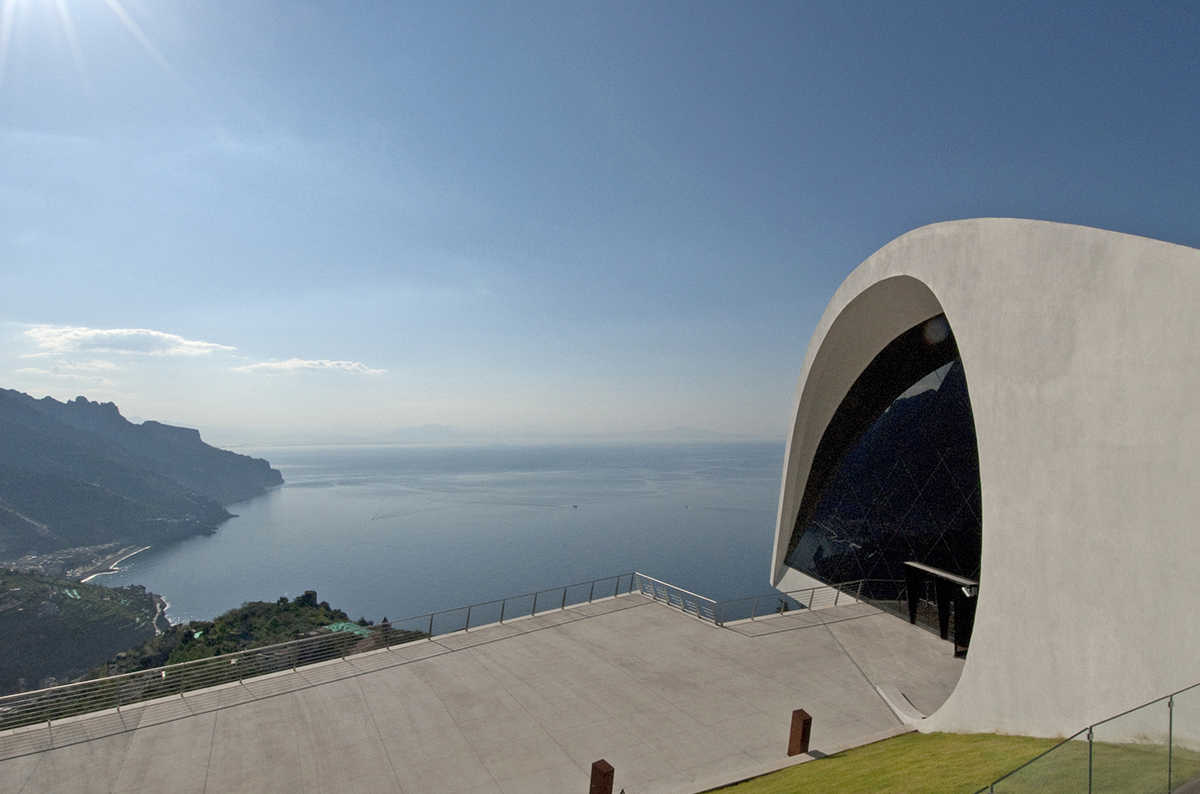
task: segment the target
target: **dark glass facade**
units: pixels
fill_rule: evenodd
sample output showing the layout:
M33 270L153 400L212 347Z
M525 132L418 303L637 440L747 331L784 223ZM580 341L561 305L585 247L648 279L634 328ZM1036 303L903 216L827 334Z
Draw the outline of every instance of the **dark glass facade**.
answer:
M832 420L818 448L789 549L787 564L822 581L837 583L862 579L900 581L905 579L904 561L916 561L974 580L979 580L982 517L978 456L974 424L963 368L950 327L941 315L909 330L881 352L856 382Z

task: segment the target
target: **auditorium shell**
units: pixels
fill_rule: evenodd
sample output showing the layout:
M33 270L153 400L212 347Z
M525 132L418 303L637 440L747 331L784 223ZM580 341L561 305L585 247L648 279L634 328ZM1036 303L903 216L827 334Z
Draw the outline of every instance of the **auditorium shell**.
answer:
M962 677L947 703L921 723L921 730L1062 736L1200 680L1200 250L1087 227L1026 220L988 218L941 223L917 229L891 242L858 267L837 290L818 325L804 359L787 447L771 571L772 585L790 591L812 583L867 580L868 595L922 566L953 583L958 613L968 606L974 617Z

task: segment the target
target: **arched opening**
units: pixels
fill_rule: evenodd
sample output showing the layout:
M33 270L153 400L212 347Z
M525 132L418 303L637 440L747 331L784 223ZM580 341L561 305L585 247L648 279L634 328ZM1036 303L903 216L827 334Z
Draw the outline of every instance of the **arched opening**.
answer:
M966 649L975 599L971 586L951 595L947 582L979 581L982 523L979 463L974 424L964 371L953 332L944 315L940 314L910 327L884 347L859 375L828 422L814 455L785 558L787 566L830 584L863 581L862 595L875 600L903 600L915 607L920 600L909 597L915 571L921 571L940 605L953 595L957 645ZM951 608L947 601L939 616L944 637Z

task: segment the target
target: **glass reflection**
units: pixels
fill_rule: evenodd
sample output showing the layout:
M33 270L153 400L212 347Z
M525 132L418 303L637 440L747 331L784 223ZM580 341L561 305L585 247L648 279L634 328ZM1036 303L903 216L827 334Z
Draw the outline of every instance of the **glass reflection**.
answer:
M977 444L964 370L944 315L913 328L883 351L854 388L899 393L851 444L821 484L812 482L794 534L787 564L821 580L834 583L865 579L903 581L905 560L914 560L971 579L979 579L981 543L981 502ZM936 366L913 380L911 368L887 360L901 355L907 363L923 355ZM861 383L873 372L903 372L908 383ZM939 355L925 354L925 348L943 348Z

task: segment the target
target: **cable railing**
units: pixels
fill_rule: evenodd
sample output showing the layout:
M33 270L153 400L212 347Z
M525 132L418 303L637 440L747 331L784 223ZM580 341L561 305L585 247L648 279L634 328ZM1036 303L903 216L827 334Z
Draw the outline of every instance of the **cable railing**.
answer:
M409 642L426 636L415 632L392 631L386 626L374 627L365 637L353 632L331 632L274 645L33 691L0 697L0 730L64 719L76 715L124 707L145 701L182 694L189 691L235 682L333 659L370 649Z
M814 610L855 603L861 599L862 580L832 585L823 585L791 591L776 591L772 593L719 602L717 625L780 615L797 610Z
M347 625L341 629L278 644L0 697L0 731L61 720L73 716L129 706L166 697L182 696L187 692L234 683L362 653L508 623L575 606L635 592L717 626L746 617L753 620L766 615L759 608L773 598L780 604L774 611L821 608L858 601L862 583L853 583L719 602L640 573L633 572L368 626Z
M633 592L635 579L641 575L634 572L470 605L392 622L392 626L422 633L429 638L490 625L497 625L554 610L559 610L600 599Z
M71 716L124 707L151 700L183 694L190 691L233 683L369 651L387 649L411 642L509 622L633 592L640 574L628 573L365 627L356 626L350 631L333 631L274 645L0 697L0 730L61 720Z
M719 602L639 573L635 573L633 588L642 594L718 626L743 620L754 620L795 610L814 610L855 603L862 600L862 587L865 580L842 583L838 585L822 585L800 590L773 593L728 600Z
M1200 780L1200 683L1090 726L981 789L976 794L1021 794L1052 791L1067 794L1140 794L1152 792L1181 792L1198 790L1193 781Z
M716 617L718 605L716 601L639 573L635 573L635 588L643 595L665 603L697 618L720 625Z

